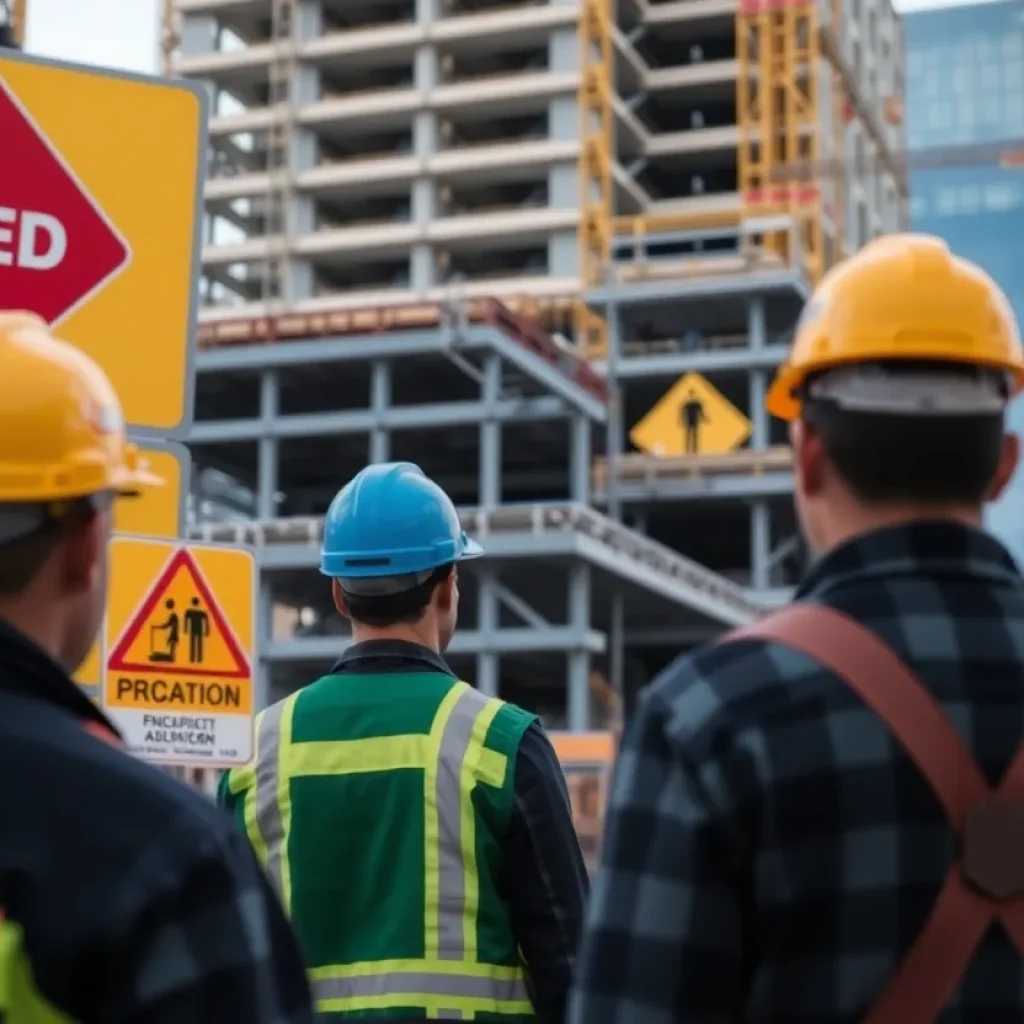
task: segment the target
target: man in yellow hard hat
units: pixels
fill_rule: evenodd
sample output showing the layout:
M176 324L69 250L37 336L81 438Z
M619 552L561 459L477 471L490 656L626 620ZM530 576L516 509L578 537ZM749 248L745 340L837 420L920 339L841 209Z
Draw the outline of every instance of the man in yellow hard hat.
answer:
M768 396L768 410L790 423L797 510L816 562L788 608L676 661L646 692L629 732L610 803L609 830L569 1016L571 1024L713 1021L914 1024L950 1019L966 1024L1024 1020L1024 582L1007 551L982 529L982 506L999 494L1018 464L1018 440L1004 432L1005 405L1024 385L1024 362L1017 324L1004 295L987 275L930 236L896 235L875 241L827 275L805 309L791 351Z
M119 402L104 372L84 354L50 336L43 320L25 313L0 313L0 1018L15 1024L102 1021L106 1024L229 1024L305 1024L313 1019L305 972L290 929L250 850L211 802L122 751L115 729L70 678L92 648L104 613L112 502L162 482L147 472L135 447L126 441Z

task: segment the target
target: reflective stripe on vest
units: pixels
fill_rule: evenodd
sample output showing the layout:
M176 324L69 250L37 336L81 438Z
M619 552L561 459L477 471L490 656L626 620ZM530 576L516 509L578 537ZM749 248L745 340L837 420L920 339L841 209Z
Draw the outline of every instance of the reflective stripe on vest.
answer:
M4 1024L72 1024L71 1019L60 1012L44 999L36 987L32 971L25 953L21 928L15 923L6 921L0 910L0 1021Z
M312 968L309 973L318 1008L325 1013L380 1008L415 1005L453 1019L481 1011L531 1016L533 1011L521 969L477 963L476 925L479 897L474 808L470 797L477 778L497 787L503 786L508 765L506 756L483 746L490 726L502 706L501 700L486 697L464 682L456 682L438 706L428 735L391 736L357 740L292 742L292 719L299 692L265 710L258 718L255 757L242 809L247 833L289 913L291 882L286 840L291 828L290 779L301 776L409 769L423 770L425 821L425 959L386 961ZM457 765L458 786L451 775ZM239 782L250 774L243 768Z

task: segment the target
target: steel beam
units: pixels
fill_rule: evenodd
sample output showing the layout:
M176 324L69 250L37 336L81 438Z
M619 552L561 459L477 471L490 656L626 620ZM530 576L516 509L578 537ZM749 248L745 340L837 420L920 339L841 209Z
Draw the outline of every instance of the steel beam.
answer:
M789 345L773 344L756 350L748 346L731 349L713 349L690 352L676 352L647 355L620 355L615 370L602 364L595 364L596 369L622 379L634 379L661 376L679 376L688 372L706 373L736 371L746 371L750 369L772 370L785 360L789 350Z
M500 602L527 625L540 630L550 628L551 623L541 615L524 600L492 576L491 585L493 593Z
M376 429L399 430L474 425L491 414L499 421L539 421L564 419L570 414L564 402L556 397L504 399L489 408L486 402L459 402L391 407L379 412L369 409L340 412L324 412L281 416L268 423L259 418L199 421L193 424L188 440L194 444L254 441L261 437L286 438L370 434Z
M733 277L720 276L683 278L671 281L657 280L617 283L614 288L614 300L625 306L653 303L666 304L688 299L713 297L724 300L761 293L787 293L802 300L809 296L809 290L797 273L786 271L761 271ZM600 288L587 292L586 299L589 306L604 307L613 299L612 289Z
M443 356L475 350L496 352L554 395L560 396L569 406L583 413L596 422L604 422L606 410L600 401L542 358L493 327L485 325L468 325L460 329L457 345L453 346L443 327L379 334L340 336L270 345L224 346L200 350L195 366L198 373L248 371L273 367L306 366L340 362L363 362L383 359L388 360L433 353Z
M743 615L738 608L710 593L691 586L679 587L673 579L656 571L638 559L599 543L589 537L581 535L577 537L579 553L594 566L599 567L620 578L629 581L678 605L684 606L701 615L728 626L740 626L750 623L750 616Z
M649 503L659 501L686 501L700 499L748 498L791 495L793 491L793 473L788 471L757 474L711 474L700 476L673 478L653 478L649 481L620 481L618 485L620 499L625 503ZM597 507L607 505L607 498L603 490L594 492L592 500Z

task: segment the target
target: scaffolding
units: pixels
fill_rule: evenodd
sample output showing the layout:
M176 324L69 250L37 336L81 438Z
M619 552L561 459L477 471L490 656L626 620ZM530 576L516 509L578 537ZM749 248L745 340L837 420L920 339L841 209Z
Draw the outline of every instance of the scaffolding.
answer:
M584 0L579 26L580 48L580 173L581 195L579 236L580 244L580 276L583 293L576 306L575 341L583 354L592 358L603 358L607 347L607 327L605 321L586 305L585 292L603 283L612 254L613 180L612 172L614 127L613 98L613 28L611 0Z
M780 169L795 163L816 163L822 159L821 55L818 6L813 0L785 0L781 3L742 0L736 19L737 85L737 114L739 130L738 183L743 202L743 219L786 215L797 225L798 250L793 251L791 235L780 230L765 233L760 243L789 265L801 267L811 282L817 282L834 259L826 234L822 187L819 181L782 182Z
M290 205L292 125L295 106L294 87L294 58L295 0L272 0L271 23L272 55L268 71L268 106L282 115L273 119L267 134L267 160L266 231L268 248L262 281L262 299L268 308L275 302L287 303L290 298L290 288L286 269L293 226Z

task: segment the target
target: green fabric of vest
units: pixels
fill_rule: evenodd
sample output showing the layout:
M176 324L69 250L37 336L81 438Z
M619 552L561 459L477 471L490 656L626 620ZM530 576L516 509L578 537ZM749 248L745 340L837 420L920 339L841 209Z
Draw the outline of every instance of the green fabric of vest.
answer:
M319 1010L327 1020L446 1017L513 1022L535 1020L525 989L525 977L506 907L496 889L501 844L514 804L514 773L519 742L535 716L438 673L327 676L260 714L257 726L257 754L253 765L230 771L222 782L222 800L232 808L279 890L302 945Z

